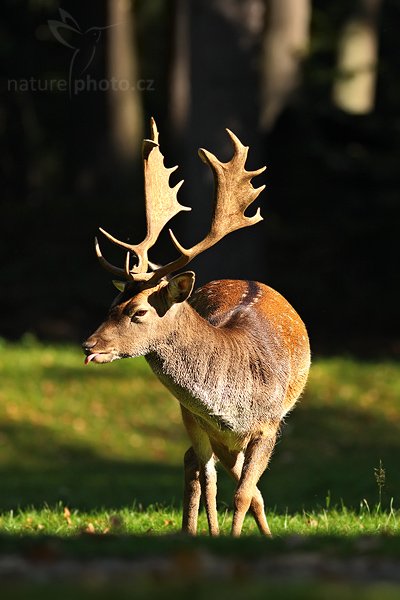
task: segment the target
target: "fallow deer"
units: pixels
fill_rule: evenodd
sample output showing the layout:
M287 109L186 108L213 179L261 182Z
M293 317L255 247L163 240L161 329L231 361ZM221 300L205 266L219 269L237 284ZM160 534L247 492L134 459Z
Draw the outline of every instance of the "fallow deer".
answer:
M85 363L106 363L119 359L144 355L154 373L178 400L191 445L184 458L185 477L182 526L183 532L196 535L200 496L204 502L211 536L219 533L216 502L217 480L215 464L219 460L237 482L234 503L232 535L240 536L245 515L250 507L261 534L270 535L261 494L257 485L270 460L280 423L299 397L306 383L310 364L310 351L306 328L297 313L281 295L266 285L251 281L218 280L208 283L193 293L195 274L189 271L171 276L229 233L262 220L259 210L250 218L244 212L265 187L253 188L250 180L264 171L265 167L255 171L244 170L248 150L231 131L227 130L235 151L230 162L223 163L207 150L199 149L200 158L212 169L215 183L215 203L210 231L205 238L190 249L184 249L170 229L170 235L180 257L162 267L149 263L148 254L166 223L180 211L190 209L180 205L176 197L181 182L171 189L168 178L175 168L166 168L159 148L157 127L151 120L151 139L143 141L143 149L147 235L139 245L122 242L100 228L108 239L127 251L124 269L115 267L104 258L96 237L95 246L99 262L119 280L114 282L120 293L112 304L107 319L83 344ZM137 263L132 266L132 255Z

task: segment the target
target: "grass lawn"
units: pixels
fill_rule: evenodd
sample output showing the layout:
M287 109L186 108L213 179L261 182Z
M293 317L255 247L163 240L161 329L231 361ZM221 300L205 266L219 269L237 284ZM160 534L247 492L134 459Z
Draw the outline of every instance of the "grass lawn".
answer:
M315 359L307 389L295 411L288 416L270 466L260 482L275 540L268 541L252 535L257 533L251 518L246 519L242 540L210 540L204 535L198 540L185 540L179 537L182 483L182 456L189 444L181 424L178 404L153 376L143 359L119 361L110 365L84 367L79 347L45 346L28 338L20 344L0 343L0 555L18 552L56 540L63 556L143 556L203 547L214 553L245 555L293 552L293 546L305 552L323 551L350 556L357 553L400 557L400 476L400 367L392 362L359 362L349 358ZM219 509L223 533L229 533L233 484L220 468ZM293 588L293 597L314 598L307 586ZM201 514L200 533L206 534L206 520ZM380 598L391 597L391 590L379 590ZM381 478L379 487L376 475L381 464ZM246 594L251 598L253 582Z

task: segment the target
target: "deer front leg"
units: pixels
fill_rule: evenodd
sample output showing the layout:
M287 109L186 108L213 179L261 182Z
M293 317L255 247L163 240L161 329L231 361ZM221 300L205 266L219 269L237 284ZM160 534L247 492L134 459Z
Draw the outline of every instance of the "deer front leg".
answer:
M216 498L217 494L217 475L215 465L215 459L211 450L211 454L207 453L202 460L200 458L200 477L203 501L206 511L210 536L219 536L219 530Z
M244 462L238 486L235 494L234 503L234 511L232 527L232 536L240 536L245 516L250 506L255 508L258 516L263 524L264 532L267 536L270 532L265 518L261 494L258 490L257 485L259 479L267 466L275 444L276 437L276 433L269 432L268 435L262 435L250 441L244 453ZM265 522L264 524L261 515L261 510L264 516Z
M182 532L192 535L196 535L197 531L197 524L201 492L201 488L199 474L199 466L197 458L192 446L186 451L184 458L185 479L183 505L182 528Z
M206 511L210 535L215 536L219 535L219 530L216 500L217 490L217 476L215 466L215 456L209 439L206 433L200 426L188 410L181 406L183 420L192 442L193 451L197 460L200 484L203 501ZM188 470L188 485L185 484L185 491L182 530L193 535L196 533L198 508L199 504L198 487L194 480L194 471Z

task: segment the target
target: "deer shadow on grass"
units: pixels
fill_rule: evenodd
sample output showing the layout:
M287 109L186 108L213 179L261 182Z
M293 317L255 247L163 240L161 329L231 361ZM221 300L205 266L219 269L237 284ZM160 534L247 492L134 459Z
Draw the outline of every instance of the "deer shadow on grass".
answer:
M397 475L400 461L400 423L381 416L377 417L349 407L318 409L304 405L298 407L283 429L269 468L261 480L260 485L268 509L274 509L279 512L318 508L325 505L327 493L331 498L331 503L339 504L342 500L346 505L357 508L364 497L372 505L378 501L378 492L373 470L381 460L386 472L386 484L383 490L383 497L386 505L392 496L396 501L400 496L400 481ZM183 484L183 465L139 460L132 449L132 460L109 458L99 454L90 445L62 441L52 430L31 424L0 423L0 511L47 504L51 506L60 501L81 510L124 507L155 504L180 507ZM223 470L219 469L219 506L231 506L233 485ZM150 426L145 434L151 439L152 432Z

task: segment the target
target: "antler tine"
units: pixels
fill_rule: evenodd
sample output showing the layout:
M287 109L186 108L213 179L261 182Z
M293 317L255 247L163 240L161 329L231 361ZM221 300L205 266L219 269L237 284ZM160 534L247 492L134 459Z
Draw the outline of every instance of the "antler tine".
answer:
M108 262L103 256L101 252L100 246L97 237L95 237L95 251L101 265L107 270L118 277L125 279L126 277L125 270L117 267Z
M130 253L128 250L126 254L125 265L125 275L128 280L130 277Z
M134 250L135 246L126 242L119 240L113 236L105 230L103 228L99 227L99 231L108 239L113 243L133 252L134 252Z
M159 143L159 134L157 126L154 118L152 116L150 119L151 139L154 143L158 145Z
M254 177L264 172L268 167L264 166L256 170L251 171L247 171L244 167L246 161L249 148L248 146L244 146L239 139L230 129L226 128L226 130L232 142L237 157L241 157L243 161L243 173L248 175L250 181ZM266 186L265 185L261 187L263 190Z
M160 150L158 142L159 136L155 121L152 117L150 122L151 138L143 140L142 151L144 166L144 179L147 231L145 239L139 244L133 245L116 238L100 227L100 231L113 243L129 251L125 263L125 270L114 267L103 258L101 253L96 252L102 265L113 272L129 280L144 281L152 278L152 273L147 273L149 265L148 256L148 251L156 242L161 231L169 220L181 211L189 211L191 208L180 205L177 199L177 193L183 182L181 181L173 187L168 184L171 173L175 171L177 167L167 168L164 164L164 158ZM137 257L137 264L130 268L130 252Z
M243 145L234 133L227 129L228 134L232 142L234 153L232 159L225 163L220 161L214 154L204 149L199 149L199 155L202 160L209 165L213 173L215 185L215 192L214 209L210 231L203 240L191 248L186 249L180 244L171 230L169 232L173 243L180 254L179 258L154 272L154 280L184 267L197 255L214 245L226 235L238 229L253 225L262 220L259 207L253 216L249 217L244 214L246 210L265 188L265 185L255 189L251 183L252 178L262 173L267 167L252 171L245 170L245 164L249 147Z

